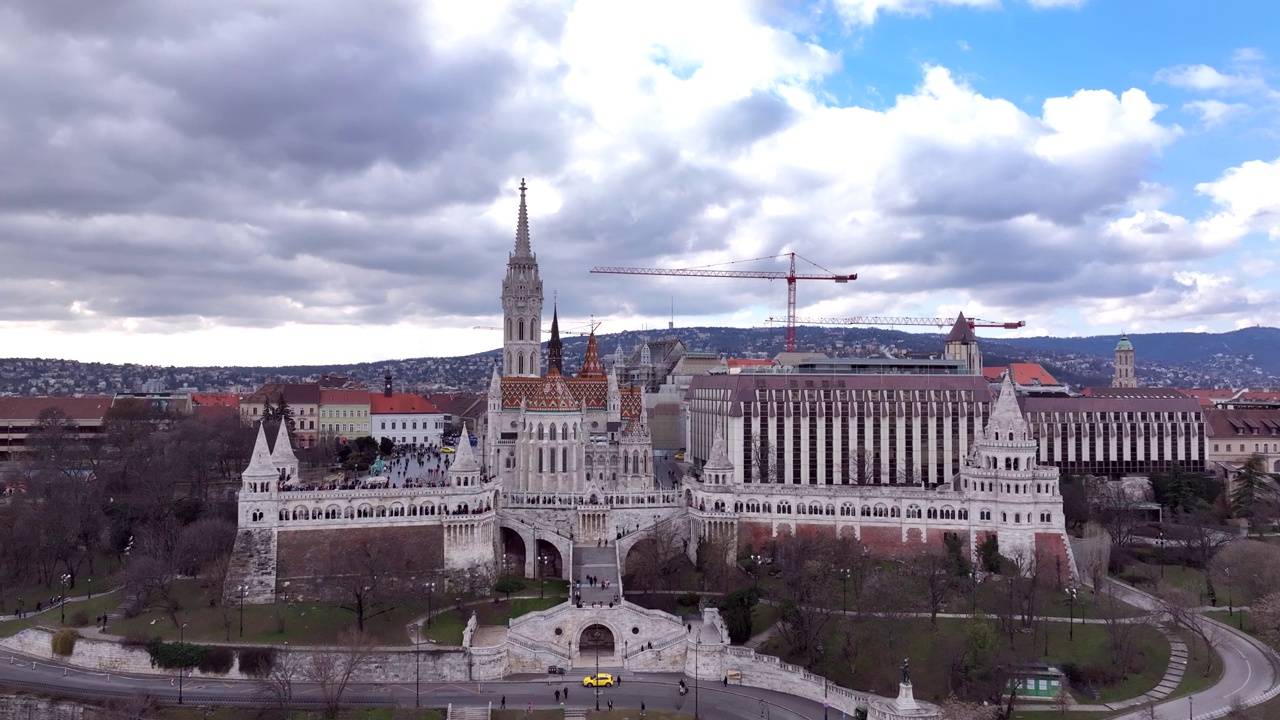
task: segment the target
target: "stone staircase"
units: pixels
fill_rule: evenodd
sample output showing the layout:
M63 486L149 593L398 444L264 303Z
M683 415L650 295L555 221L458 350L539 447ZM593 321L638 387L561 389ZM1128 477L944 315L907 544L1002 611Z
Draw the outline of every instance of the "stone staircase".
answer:
M588 606L597 602L606 606L617 596L621 597L621 588L616 547L597 547L593 545L575 545L573 549L573 565L572 580L583 583L580 590L583 604ZM601 589L599 581L595 587L588 586L585 579L588 574L610 583L609 589Z
M277 544L275 531L271 529L241 529L237 533L223 589L224 602L240 602L238 587L246 586L244 601L250 604L274 602L277 571Z
M450 703L447 709L447 720L490 720L491 714L491 705L461 707L454 704Z

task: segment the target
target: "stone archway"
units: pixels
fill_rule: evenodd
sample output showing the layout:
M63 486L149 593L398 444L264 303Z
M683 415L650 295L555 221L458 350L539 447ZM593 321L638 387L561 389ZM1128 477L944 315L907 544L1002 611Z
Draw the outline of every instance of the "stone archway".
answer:
M564 578L563 558L560 550L552 543L539 537L535 542L536 546L535 565L536 576L542 578Z
M598 623L585 626L579 635L577 656L584 659L593 659L598 654L601 659L612 659L616 651L616 639L612 630L604 625Z
M501 553L499 570L504 576L508 575L523 576L525 571L527 550L525 541L518 531L508 527L500 527L500 533Z

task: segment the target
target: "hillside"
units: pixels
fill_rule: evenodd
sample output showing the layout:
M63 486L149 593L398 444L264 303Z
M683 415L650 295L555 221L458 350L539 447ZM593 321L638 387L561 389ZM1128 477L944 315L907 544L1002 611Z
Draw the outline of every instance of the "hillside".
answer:
M166 388L192 387L202 390L252 388L267 380L299 381L326 373L344 373L377 389L384 374L393 374L398 388L484 390L500 352L496 349L467 356L405 359L354 364L265 367L178 368L137 365L115 365L44 359L18 358L0 360L0 394L62 394L137 391L146 380L158 379ZM1256 327L1222 333L1164 333L1128 335L1135 346L1139 379L1144 385L1186 387L1267 387L1280 385L1280 328ZM1060 380L1076 388L1109 383L1116 335L1072 338L1043 337L980 339L987 366L1018 361L1040 362ZM652 339L675 335L691 350L736 357L771 357L783 349L785 332L779 328L701 327L598 335L601 356L612 355L620 345L627 354L645 337ZM941 354L944 333L909 333L883 328L798 327L798 347L834 355ZM565 341L566 372L575 372L585 351L586 337L569 337Z

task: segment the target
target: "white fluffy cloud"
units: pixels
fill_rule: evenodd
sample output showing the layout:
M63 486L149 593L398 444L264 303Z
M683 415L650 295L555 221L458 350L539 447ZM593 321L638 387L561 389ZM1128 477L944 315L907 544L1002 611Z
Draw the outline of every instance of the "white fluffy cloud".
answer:
M1215 181L1198 184L1196 190L1212 199L1222 210L1203 223L1207 235L1217 238L1236 239L1250 232L1264 232L1274 239L1280 239L1280 159L1271 162L1251 161L1229 169Z

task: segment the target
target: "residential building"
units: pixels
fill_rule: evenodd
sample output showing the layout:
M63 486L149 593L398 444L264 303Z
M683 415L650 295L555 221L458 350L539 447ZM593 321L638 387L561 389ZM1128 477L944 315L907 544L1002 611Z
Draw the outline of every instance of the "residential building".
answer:
M371 435L371 416L370 393L365 389L334 389L322 387L320 391L319 426L319 435L339 439L354 439Z

